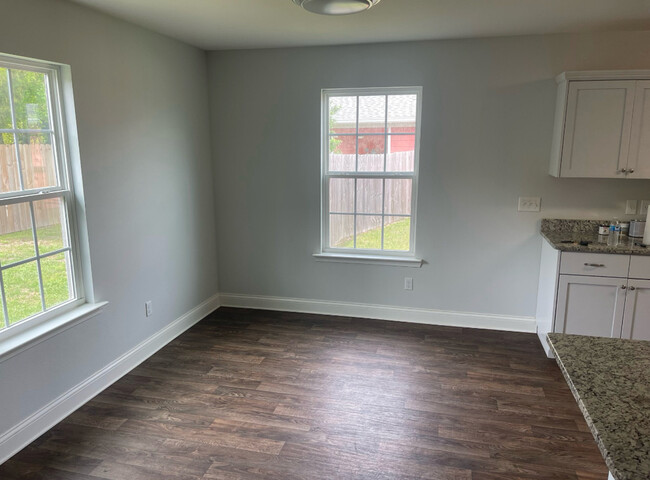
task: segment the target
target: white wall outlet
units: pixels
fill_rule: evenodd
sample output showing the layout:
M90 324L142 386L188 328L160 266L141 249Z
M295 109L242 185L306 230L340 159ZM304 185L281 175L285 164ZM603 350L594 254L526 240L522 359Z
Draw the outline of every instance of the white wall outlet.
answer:
M409 277L405 277L404 280L404 289L407 290L412 290L413 288L413 278Z
M626 204L625 214L636 214L637 212L637 207L638 203L637 200L628 200L627 199Z
M151 316L152 314L152 301L146 301L145 304L145 313L147 317Z
M646 215L648 210L648 205L650 204L650 200L642 200L640 204L639 214L644 215Z
M541 208L541 197L519 197L518 202L518 212L539 212Z

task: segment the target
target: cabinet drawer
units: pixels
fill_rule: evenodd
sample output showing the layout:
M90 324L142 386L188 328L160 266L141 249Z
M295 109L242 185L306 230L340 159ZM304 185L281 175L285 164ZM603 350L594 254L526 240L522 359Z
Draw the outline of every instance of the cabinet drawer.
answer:
M633 255L631 259L629 275L630 278L643 279L650 279L650 256L639 256Z
M568 252L563 252L561 257L560 270L561 274L617 277L626 278L628 274L630 263L630 255L599 254Z

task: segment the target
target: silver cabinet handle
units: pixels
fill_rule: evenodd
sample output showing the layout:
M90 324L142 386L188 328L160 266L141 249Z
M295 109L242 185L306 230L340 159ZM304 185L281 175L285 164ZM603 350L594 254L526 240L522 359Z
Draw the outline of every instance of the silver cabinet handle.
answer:
M588 263L584 263L584 266L597 267L605 267L605 264Z
M634 173L635 170L634 169L630 169L629 168L628 173Z
M621 285L621 289L625 290L626 288L627 290L627 286L625 285Z
M634 291L637 289L633 286L631 286L630 285L629 290Z
M619 171L622 173L626 173L627 171L627 169L623 168Z

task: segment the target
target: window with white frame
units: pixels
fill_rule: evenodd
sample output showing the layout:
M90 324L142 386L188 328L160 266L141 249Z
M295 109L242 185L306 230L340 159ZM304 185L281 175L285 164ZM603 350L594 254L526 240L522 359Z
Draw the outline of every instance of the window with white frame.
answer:
M342 253L397 256L413 256L415 251L415 220L420 124L421 87L396 87L369 89L335 89L323 90L322 99L323 124L322 207L322 248L324 253Z
M60 66L0 54L0 333L36 319L45 319L83 301L82 283L80 276L75 224L74 199L69 158L64 129Z

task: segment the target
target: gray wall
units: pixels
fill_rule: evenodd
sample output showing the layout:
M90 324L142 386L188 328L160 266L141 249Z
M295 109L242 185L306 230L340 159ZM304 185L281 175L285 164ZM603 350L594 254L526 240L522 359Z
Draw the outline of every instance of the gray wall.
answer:
M103 367L218 291L215 243L213 172L210 155L206 57L204 52L75 5L55 0L2 0L2 27L0 31L0 51L69 64L72 68L96 300L111 302L103 313L0 364L0 434ZM146 319L144 315L144 300L153 300L154 315Z
M216 52L209 55L213 153L216 170L219 275L221 292L328 300L534 317L540 253L539 220L543 217L624 217L624 200L650 198L650 181L554 179L548 173L556 90L555 76L565 70L650 68L650 33L624 33L620 34L539 36L340 47ZM428 263L419 270L381 266L318 263L310 256L319 249L320 91L323 87L424 86L417 229L417 253ZM542 196L542 213L517 213L517 196ZM403 291L403 277L414 277L414 291Z

